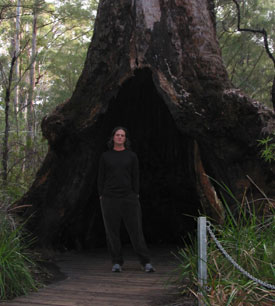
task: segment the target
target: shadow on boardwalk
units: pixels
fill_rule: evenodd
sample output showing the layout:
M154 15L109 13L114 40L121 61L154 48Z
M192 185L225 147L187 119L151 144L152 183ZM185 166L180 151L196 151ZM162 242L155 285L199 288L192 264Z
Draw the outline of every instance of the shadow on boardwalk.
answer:
M196 305L195 301L179 299L176 285L171 281L176 278L173 272L177 266L176 260L169 249L151 249L152 261L157 271L154 273L145 273L141 268L136 258L131 249L126 249L125 254L125 262L122 273L112 273L110 260L106 250L96 250L92 252L83 254L68 253L57 258L57 264L66 276L64 280L53 283L27 296L19 297L10 302L1 303L1 305L16 306L48 305L69 306L105 306L164 305L190 305Z

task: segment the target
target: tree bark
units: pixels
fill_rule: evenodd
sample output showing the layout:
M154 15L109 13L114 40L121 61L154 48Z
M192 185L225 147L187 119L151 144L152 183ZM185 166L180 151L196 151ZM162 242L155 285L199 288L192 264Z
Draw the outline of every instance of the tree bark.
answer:
M96 187L98 157L106 149L105 144L112 129L117 125L125 125L131 131L133 148L140 158L141 182L141 201L143 205L145 234L151 242L167 242L177 235L183 236L194 227L183 215L198 215L198 210L204 210L222 223L224 212L218 198L222 192L211 178L204 179L206 175L228 186L238 199L242 199L244 190L250 189L257 198L257 192L245 175L249 175L269 197L274 194L274 180L273 165L267 165L260 159L257 140L274 130L274 114L271 110L248 98L232 86L225 69L216 37L213 1L209 0L141 0L137 1L123 0L118 1L102 0L99 4L93 39L89 48L84 68L71 99L58 106L54 112L43 119L42 130L49 143L49 152L32 186L19 204L33 204L25 215L33 215L29 227L38 236L40 244L47 247L58 246L74 247L99 244L104 236ZM235 203L229 201L229 205L234 209Z

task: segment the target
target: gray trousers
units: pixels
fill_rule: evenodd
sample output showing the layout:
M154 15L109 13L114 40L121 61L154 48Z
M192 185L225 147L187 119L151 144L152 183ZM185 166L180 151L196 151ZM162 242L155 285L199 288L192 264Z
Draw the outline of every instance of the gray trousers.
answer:
M141 264L144 265L150 262L149 252L145 242L142 227L142 220L140 202L136 195L130 195L123 198L118 198L102 197L101 202L101 206L107 241L108 248L111 255L113 264L117 263L123 266L124 260L123 260L120 234L120 225L123 220L132 244Z

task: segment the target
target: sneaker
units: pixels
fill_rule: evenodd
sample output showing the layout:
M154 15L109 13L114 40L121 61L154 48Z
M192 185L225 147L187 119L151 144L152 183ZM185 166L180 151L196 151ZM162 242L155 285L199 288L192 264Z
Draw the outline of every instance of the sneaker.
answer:
M114 264L112 268L112 272L122 272L122 266L121 268L120 264Z
M146 265L145 263L144 270L146 273L155 272L155 268L150 264L152 263L147 263Z

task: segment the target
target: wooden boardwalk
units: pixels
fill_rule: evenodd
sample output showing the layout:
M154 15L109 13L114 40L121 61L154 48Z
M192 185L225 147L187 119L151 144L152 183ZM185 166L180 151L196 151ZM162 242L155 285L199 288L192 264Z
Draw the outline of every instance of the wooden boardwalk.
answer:
M67 275L66 279L49 285L41 289L26 296L19 297L10 302L0 303L1 305L14 306L37 306L41 305L76 306L102 306L106 305L110 306L159 305L168 305L177 293L176 286L168 281L174 278L172 271L176 269L178 263L177 262L169 249L155 249L151 250L152 256L152 261L157 271L154 273L146 273L142 271L138 262L135 256L131 250L127 249L125 253L125 262L122 273L112 273L110 260L106 250L98 250L88 254L66 254L59 258L57 263L61 271Z

